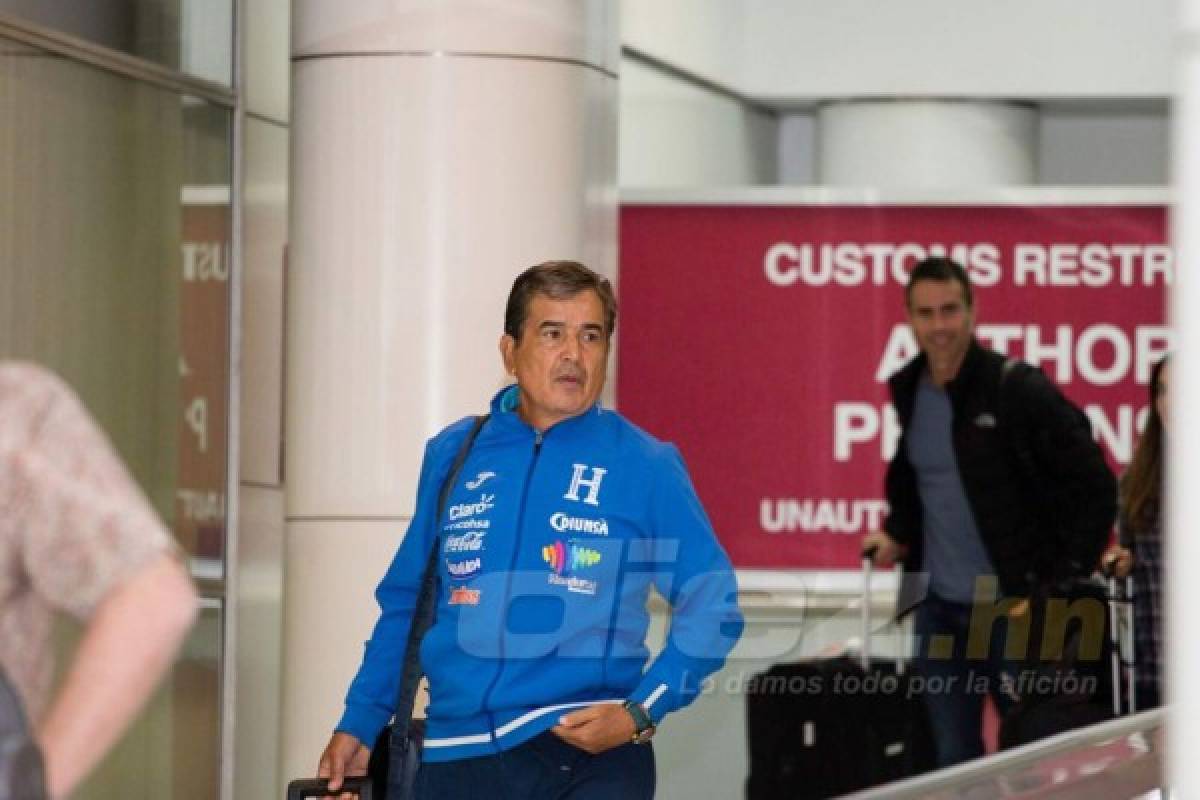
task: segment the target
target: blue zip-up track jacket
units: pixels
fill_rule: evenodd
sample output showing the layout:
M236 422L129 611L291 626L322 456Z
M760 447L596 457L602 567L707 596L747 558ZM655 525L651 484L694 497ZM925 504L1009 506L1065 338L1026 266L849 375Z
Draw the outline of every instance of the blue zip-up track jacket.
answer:
M705 678L720 667L743 629L733 570L698 499L676 448L654 439L616 413L596 407L538 433L514 412L518 392L514 386L501 391L448 496L445 513L436 521L438 491L473 421L467 417L428 442L422 467L415 514L404 539L376 594L381 611L337 728L371 746L393 713L403 653L424 566L435 536L439 537L439 589L435 623L421 643L421 663L430 685L424 760L444 762L509 749L556 725L562 714L599 702L641 701L655 721L693 700ZM672 620L665 648L651 661L644 642L649 622L646 602L652 586L672 605Z

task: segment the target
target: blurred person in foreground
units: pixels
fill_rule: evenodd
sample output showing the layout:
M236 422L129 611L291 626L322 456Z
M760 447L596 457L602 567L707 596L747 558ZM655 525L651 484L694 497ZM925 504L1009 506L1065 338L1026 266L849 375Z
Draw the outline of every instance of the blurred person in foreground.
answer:
M1132 571L1135 586L1134 599L1134 618L1137 710L1146 710L1160 705L1162 699L1161 682L1163 663L1163 573L1162 554L1164 507L1164 469L1167 430L1170 424L1168 394L1169 368L1165 357L1152 368L1149 388L1150 400L1147 422L1129 467L1120 483L1120 509L1118 517L1118 543L1105 554L1105 562L1112 564L1118 577L1125 577Z
M69 388L53 374L31 364L0 361L0 666L21 700L42 752L47 796L58 799L71 793L118 739L165 673L196 613L196 595L173 540L123 466L111 445ZM62 611L83 622L85 631L57 692L50 696L53 667L51 632L55 613Z

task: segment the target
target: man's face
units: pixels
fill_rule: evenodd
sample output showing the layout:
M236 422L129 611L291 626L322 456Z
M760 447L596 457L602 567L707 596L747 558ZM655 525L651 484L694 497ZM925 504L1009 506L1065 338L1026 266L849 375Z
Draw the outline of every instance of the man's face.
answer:
M974 311L967 306L962 285L956 280L920 280L911 287L908 310L909 320L921 350L928 356L931 373L937 381L950 380L956 374L969 347L974 327Z
M587 290L560 301L542 294L533 294L519 341L506 334L500 339L500 348L506 369L516 377L520 394L519 415L536 430L543 430L562 420L586 412L597 400L605 383L609 340L606 333L603 303L594 290Z

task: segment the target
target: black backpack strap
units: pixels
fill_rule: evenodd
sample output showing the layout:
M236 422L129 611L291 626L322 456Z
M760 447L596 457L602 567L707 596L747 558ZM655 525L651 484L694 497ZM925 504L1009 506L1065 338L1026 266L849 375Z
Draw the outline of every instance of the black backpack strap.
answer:
M433 623L436 604L437 569L440 538L435 535L422 576L421 585L406 645L400 682L398 688L392 736L393 745L407 737L417 688L422 674L419 662L419 649L422 638ZM452 487L463 465L480 430L490 415L476 416L472 427L464 439L446 478L439 490L437 511L433 523L436 529L443 513ZM398 754L403 749L393 746L391 753Z
M1036 581L1060 584L1055 590L1064 590L1071 581L1089 574L1102 551L1116 513L1116 497L1111 474L1100 449L1093 439L1091 424L1085 411L1073 403L1039 369L1023 365L1014 359L1006 359L999 383L999 416L1019 419L1004 436L1029 490L1029 497L1046 534L1051 534L1054 547L1045 547L1030 577ZM1041 414L1034 420L1024 413L1004 413L1018 403L1028 409L1032 395L1040 395Z

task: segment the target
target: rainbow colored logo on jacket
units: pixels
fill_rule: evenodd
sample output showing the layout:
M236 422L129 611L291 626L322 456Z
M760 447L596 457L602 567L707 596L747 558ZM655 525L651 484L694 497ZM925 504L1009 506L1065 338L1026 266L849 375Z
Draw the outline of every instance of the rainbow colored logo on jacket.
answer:
M576 544L564 545L563 541L559 540L542 548L542 558L556 573L561 574L566 570L575 571L594 566L601 561L601 553L591 548Z

